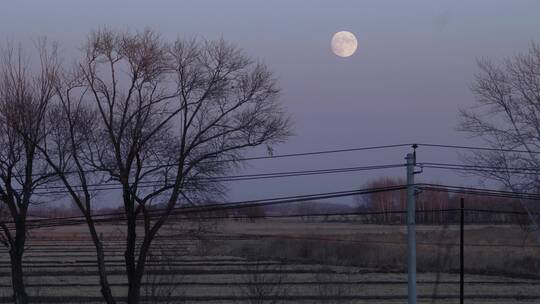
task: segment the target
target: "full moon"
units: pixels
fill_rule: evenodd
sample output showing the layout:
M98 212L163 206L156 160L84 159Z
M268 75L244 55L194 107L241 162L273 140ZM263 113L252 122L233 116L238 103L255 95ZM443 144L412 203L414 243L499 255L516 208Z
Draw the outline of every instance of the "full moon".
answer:
M332 52L336 55L340 57L348 57L354 54L357 48L357 40L355 36L351 32L345 31L341 31L334 34L331 41L331 46Z

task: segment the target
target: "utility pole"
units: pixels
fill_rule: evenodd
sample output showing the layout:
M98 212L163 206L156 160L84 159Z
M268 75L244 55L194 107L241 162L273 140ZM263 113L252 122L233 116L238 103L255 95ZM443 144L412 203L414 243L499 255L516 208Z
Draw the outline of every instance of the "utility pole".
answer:
M460 201L460 304L464 304L464 198L461 198Z
M415 185L414 176L416 172L414 171L416 163L416 150L412 153L408 153L406 157L407 185L407 233L408 273L408 304L417 304L416 274L416 240L415 217L416 210L415 205ZM417 145L413 145L413 149L417 149Z

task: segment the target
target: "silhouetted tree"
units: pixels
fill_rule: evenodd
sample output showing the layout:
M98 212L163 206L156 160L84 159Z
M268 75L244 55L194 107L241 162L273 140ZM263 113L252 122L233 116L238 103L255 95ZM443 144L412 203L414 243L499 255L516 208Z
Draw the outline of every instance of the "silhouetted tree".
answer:
M72 72L64 70L60 74L55 86L56 97L53 102L49 105L46 122L44 128L45 140L36 145L44 159L58 178L73 202L72 206L79 210L83 215L89 229L90 235L96 250L96 258L102 295L107 304L116 303L111 291L107 277L103 244L95 225L93 208L96 192L91 190L105 181L106 175L102 172L96 171L92 161L92 156L99 151L100 140L97 139L99 122L97 121L98 113L85 100L85 87L80 73L76 70Z
M3 243L7 246L11 263L11 275L14 303L28 303L28 298L25 289L22 262L27 236L27 223L28 209L32 201L35 189L49 181L52 175L48 170L46 163L40 156L36 147L44 139L43 124L45 119L47 106L54 95L54 85L57 79L58 66L57 51L56 45L50 45L43 39L37 43L38 61L37 66L33 66L25 55L21 47L16 48L9 46L1 52L0 65L0 202L9 212L9 216L3 219L10 221L1 223Z
M507 189L517 192L539 193L540 185L540 155L538 151L540 144L540 46L533 43L530 47L528 53L516 55L507 59L499 65L487 60L478 61L480 72L472 86L472 90L476 97L476 106L470 110L461 110L462 121L458 128L474 137L480 137L494 150L490 151L479 151L469 154L467 160L476 165L503 168L498 170L478 170L475 174L499 182ZM531 204L523 199L522 203L537 231L536 217L531 210ZM508 150L522 150L526 152L513 152ZM538 242L540 243L540 233L537 233Z
M271 145L285 140L290 134L290 123L278 101L278 91L273 76L264 65L253 61L238 48L222 40L207 42L180 39L168 44L155 32L148 30L133 34L103 29L92 33L84 47L84 55L77 72L81 76L82 86L81 97L89 107L96 111L92 140L85 159L96 171L104 172L109 179L119 184L121 188L124 213L127 222L126 233L125 264L128 281L128 303L139 304L141 283L151 243L181 198L192 202L192 198L221 188L209 178L221 175L234 169L246 149L262 145ZM158 203L161 208L153 210L152 205Z

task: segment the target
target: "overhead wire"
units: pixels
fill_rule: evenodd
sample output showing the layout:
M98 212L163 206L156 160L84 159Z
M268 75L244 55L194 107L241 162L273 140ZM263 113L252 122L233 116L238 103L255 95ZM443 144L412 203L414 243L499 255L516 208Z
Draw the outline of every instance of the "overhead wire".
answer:
M540 174L540 168L514 167L491 166L479 165L460 164L448 163L426 162L421 162L417 164L424 168L445 169L459 171L465 171L488 172L498 172L520 174L528 174L535 175Z
M394 148L411 147L413 143L402 143L398 144L379 145L359 147L345 148L322 150L300 152L280 154L264 155L248 157L243 157L231 159L207 159L202 162L206 163L216 163L235 162L259 160L278 159L284 158L299 157L320 155L342 153L365 151L372 150L380 150ZM169 163L157 165L143 165L142 168L156 168L176 166L180 163L172 162L174 163ZM104 172L107 170L101 169L91 169L82 170L83 173L89 173ZM82 171L76 170L67 170L62 172L64 174L77 174ZM34 176L38 176L54 174L55 172L44 172L46 173L32 174Z
M388 165L380 165L357 167L334 168L310 170L277 172L257 174L250 174L214 177L206 177L199 179L203 181L220 182L236 181L290 177L312 175L329 174L401 167L406 164L390 164ZM497 196L502 197L513 198L511 197L538 200L540 196L526 193L519 193L504 191L494 191L494 190L431 184L417 184L420 189L435 191L441 191L455 193ZM316 155L382 149L412 146L412 144L394 144L392 145L370 146L366 147L324 150L276 155L249 157L235 160L247 160L270 159ZM451 169L486 170L510 170L528 172L540 172L540 170L525 168L504 168L485 166L476 166L456 164L423 162L418 164L424 167L433 168ZM460 149L493 150L493 148L466 146L421 143L417 146ZM109 190L117 190L122 188L109 184L90 184L90 191ZM144 181L138 187L150 187L163 186L163 181ZM62 190L48 190L34 193L38 195L59 194L68 192L64 189ZM341 193L339 194L328 194L332 197L339 197L342 195L356 195L353 193ZM512 152L530 152L519 150L507 149L501 151ZM61 186L51 186L46 189L59 189L64 188ZM208 160L219 162L228 160ZM80 188L78 184L72 188ZM73 189L76 191L81 191L78 189ZM155 213L155 209L151 211Z
M419 147L424 146L422 147L445 148L464 150L468 150L489 151L497 152L516 153L521 153L540 154L540 151L533 151L518 149L505 148L483 147L478 146L460 145L441 144L429 143L416 143Z
M389 191L393 191L405 189L404 185L393 186L352 190L346 191L330 192L302 195L267 198L263 199L240 201L227 203L203 204L196 206L185 206L175 207L170 210L166 208L152 209L148 210L149 217L158 217L163 215L188 214L207 212L224 211L226 210L259 207L295 203L312 200L335 198L374 193ZM125 212L115 212L113 213L100 214L92 215L95 223L105 220L119 220L125 218ZM54 220L58 221L67 220L76 220L80 222L86 222L85 216L76 216L74 217L69 217L50 219L31 219L27 220L27 224L40 224ZM107 219L110 215L114 218ZM11 222L4 222L7 224Z
M303 195L273 198L227 203L219 203L207 205L174 207L170 212L170 215L207 212L272 205L277 204L291 203L317 199L323 199L366 194L387 191L393 191L406 189L406 185L399 185L397 186L354 190ZM421 190L435 191L464 194L483 195L498 197L530 199L533 200L540 200L540 196L522 193L481 188L463 187L447 185L421 183L414 185ZM94 215L96 222L121 220L126 215L122 211L117 213L99 214ZM75 220L77 224L85 221L84 216L77 216L65 218L28 220L29 224L42 224L46 221L49 223L53 221ZM163 209L152 209L148 211L153 217L158 216ZM492 211L495 213L522 214L515 211ZM479 209L471 209L470 211L485 212ZM107 219L106 216L120 216Z
M251 174L208 177L202 177L196 178L197 181L212 182L221 182L244 181L267 179L317 175L332 174L354 172L387 169L396 168L405 166L405 164L388 164L384 165L358 166L352 167L332 168L311 170L291 171ZM107 183L98 183L85 185L91 191L121 190L123 187L116 182L114 183L109 182ZM69 193L65 188L65 186L60 185L56 186L52 185L45 188L50 189L61 189L57 190L36 191L34 194L39 195L47 195ZM162 180L157 180L153 181L144 181L138 182L138 188L165 187L167 186L166 181ZM78 192L83 191L83 185L73 185L72 187L74 191Z
M444 192L455 193L477 195L481 195L494 197L511 198L530 200L540 200L540 195L522 192L507 191L501 190L496 190L484 188L479 188L458 186L439 184L422 183L416 184L420 190L425 190Z

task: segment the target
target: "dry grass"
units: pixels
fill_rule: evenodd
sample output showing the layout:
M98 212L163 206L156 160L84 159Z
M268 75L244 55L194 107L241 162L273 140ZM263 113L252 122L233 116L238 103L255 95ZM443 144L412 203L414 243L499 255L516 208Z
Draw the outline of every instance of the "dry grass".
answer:
M230 249L230 253L249 257L253 255L253 248L271 258L289 259L328 263L332 265L354 265L392 271L406 271L406 230L404 226L382 225L362 225L351 223L312 223L288 221L276 221L266 220L253 223L241 223L229 222L224 225L224 232L233 234L253 237L237 242L235 247L225 242L220 250ZM540 277L540 251L531 235L527 235L517 226L499 226L471 225L466 227L465 236L465 265L468 273L477 273L511 275L526 277ZM442 271L451 272L459 270L459 225L445 227L437 226L417 226L417 243L418 267L420 271Z
M225 222L214 232L200 232L195 237L189 225L167 227L154 249L144 287L146 295L162 299L161 303L191 303L198 299L204 299L203 303L238 303L238 297L244 303L386 303L403 303L406 296L406 265L405 228L400 226L363 225L351 223L322 223L266 220L251 222ZM517 226L468 226L466 233L466 293L470 303L531 303L540 301L540 280L536 279L539 268L538 249L529 237L523 244L523 234ZM58 229L40 229L32 231L29 250L26 256L30 294L37 298L56 303L51 297L59 296L67 301L62 303L99 302L100 295L93 248L87 237L85 225ZM418 226L418 254L420 303L455 303L458 292L458 226L443 227ZM104 225L99 227L105 241L108 265L114 273L110 278L115 296L126 293L125 278L121 274L123 267L123 240L118 226ZM4 273L0 278L4 303L9 293L8 261L4 251L0 256Z

